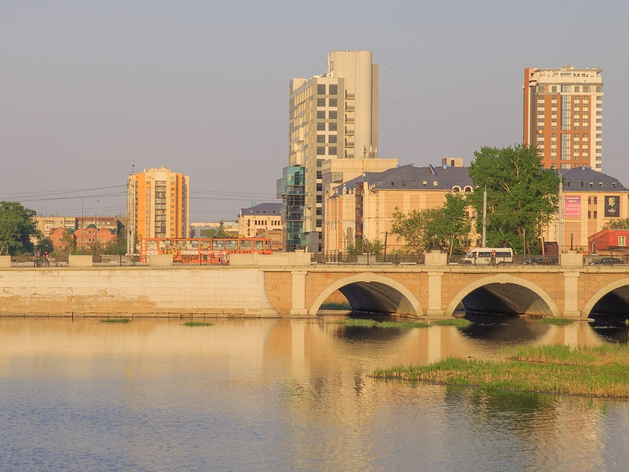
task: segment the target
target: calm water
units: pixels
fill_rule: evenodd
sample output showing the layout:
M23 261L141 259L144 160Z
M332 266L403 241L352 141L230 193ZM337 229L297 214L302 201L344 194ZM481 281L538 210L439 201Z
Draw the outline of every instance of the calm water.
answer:
M464 330L448 327L406 330L343 329L326 318L317 321L273 320L215 320L210 327L184 327L180 321L141 320L125 325L102 324L95 320L0 319L0 471L304 471L626 471L629 467L629 402L555 396L505 393L489 394L473 390L375 380L368 377L373 368L432 361L448 355L491 357L500 345L519 343L554 343L596 345L612 339L627 342L627 327L594 329L582 322L560 328L523 320L491 319Z

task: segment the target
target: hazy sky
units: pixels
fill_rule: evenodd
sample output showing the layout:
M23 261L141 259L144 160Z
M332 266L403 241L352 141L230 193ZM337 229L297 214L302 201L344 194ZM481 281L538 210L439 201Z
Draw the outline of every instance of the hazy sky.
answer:
M133 171L162 165L191 176L191 221L234 220L240 207L275 199L275 184L288 160L288 85L291 78L324 74L329 50L373 50L373 62L380 64L379 155L419 166L440 162L443 156L462 156L467 166L480 146L506 146L522 142L522 81L525 67L553 68L568 65L603 69L603 171L629 186L628 158L622 144L628 123L629 95L629 4L626 0L432 1L221 1L56 1L0 0L0 200L16 200L44 215L124 214L127 176Z

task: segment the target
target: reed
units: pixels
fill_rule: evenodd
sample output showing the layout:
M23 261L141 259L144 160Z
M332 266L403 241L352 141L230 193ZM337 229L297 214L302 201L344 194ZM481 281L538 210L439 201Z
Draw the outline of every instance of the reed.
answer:
M461 328L467 327L473 323L467 319L461 318L447 318L449 319L436 320L432 322L432 325L441 326L453 326Z
M201 326L211 326L212 324L213 323L198 321L188 321L182 324L184 324L184 326L194 327Z
M390 321L386 321L377 323L376 328L404 328L408 329L413 328L425 328L430 326L430 324L422 322L404 321L406 322Z
M100 322L103 323L130 323L131 320L128 318L107 318L105 319L101 319Z
M349 319L344 319L337 322L339 324L346 327L356 327L371 328L373 327L378 323L374 320L368 319L357 319L347 318Z
M391 328L402 328L406 329L419 328L426 328L433 325L446 326L452 326L465 327L472 323L470 321L461 319L445 320L440 320L430 323L415 321L387 321L379 322L369 319L345 319L335 322L341 325L347 327L378 328L388 329Z
M573 320L563 318L545 317L543 318L539 318L537 321L540 323L546 324L563 326L568 325L573 323Z
M572 348L568 346L554 345L555 346L519 347L507 348L499 353L504 357L497 360L485 360L449 358L427 365L403 366L390 369L379 369L372 374L376 378L421 381L456 386L476 387L491 390L502 390L526 392L580 395L602 397L629 398L629 348L625 345L605 345L594 347L580 347Z

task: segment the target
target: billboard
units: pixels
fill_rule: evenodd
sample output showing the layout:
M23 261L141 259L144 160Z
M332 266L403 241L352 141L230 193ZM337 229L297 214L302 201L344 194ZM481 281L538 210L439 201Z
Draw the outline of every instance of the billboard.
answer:
M572 196L566 195L564 199L564 217L575 217L580 218L581 214L580 215L581 203L581 196Z
M618 196L604 196L604 211L605 217L619 217L620 213L619 202L620 200Z

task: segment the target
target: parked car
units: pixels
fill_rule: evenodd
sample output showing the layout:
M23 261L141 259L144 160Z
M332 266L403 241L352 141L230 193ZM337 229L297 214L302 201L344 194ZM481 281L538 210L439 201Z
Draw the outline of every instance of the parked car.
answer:
M599 259L590 261L589 264L592 265L612 265L622 264L626 263L622 260L615 257L604 257Z
M525 261L525 264L529 264L534 265L538 264L541 265L551 265L558 264L558 256L554 255L544 255L528 260Z

